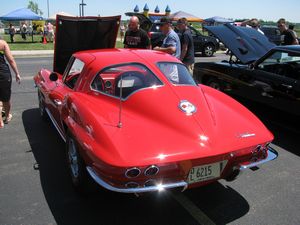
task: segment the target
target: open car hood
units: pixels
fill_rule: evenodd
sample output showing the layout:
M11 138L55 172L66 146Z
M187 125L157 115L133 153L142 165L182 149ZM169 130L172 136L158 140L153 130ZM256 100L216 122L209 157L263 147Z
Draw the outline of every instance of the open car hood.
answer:
M218 26L205 26L205 29L212 33L231 51L242 63L247 64L251 63L257 60L264 55L276 45L271 43L266 36L260 33L254 29L245 27L240 27L229 24L225 24Z
M72 17L57 15L56 24L55 46L54 55L54 66L53 70L61 74L63 73L69 60L73 53L84 50L111 48L115 47L116 40L118 32L121 16L105 17Z

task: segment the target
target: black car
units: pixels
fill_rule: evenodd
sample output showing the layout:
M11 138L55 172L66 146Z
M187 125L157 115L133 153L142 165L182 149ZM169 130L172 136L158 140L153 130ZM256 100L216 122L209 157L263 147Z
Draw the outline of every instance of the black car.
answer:
M216 51L219 50L219 42L216 38L209 36L205 36L201 34L198 30L191 26L189 26L190 31L191 30L194 42L195 54L200 53L204 56L209 57L213 56ZM155 21L153 22L148 18L142 14L140 13L134 13L130 12L125 14L127 16L136 16L139 18L140 22L140 26L143 30L147 31L149 36L151 40L152 48L156 47L157 46L161 46L163 41L165 37L160 30L159 25L159 21ZM179 35L180 37L180 33L175 29L174 29Z
M220 90L238 99L246 99L252 102L261 103L266 106L293 114L300 117L300 46L276 46L272 43L263 35L251 28L240 27L236 27L229 24L216 27L206 27L229 48L232 53L229 60L216 63L196 63L194 70L194 77L201 83Z
M280 30L275 26L263 26L259 28L264 32L265 36L267 36L269 40L270 41L277 45L281 45L282 42L282 38Z

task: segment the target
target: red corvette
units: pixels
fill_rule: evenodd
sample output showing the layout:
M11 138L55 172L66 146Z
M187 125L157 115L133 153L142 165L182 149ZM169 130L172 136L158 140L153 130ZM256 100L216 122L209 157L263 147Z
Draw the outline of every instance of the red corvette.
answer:
M84 188L88 179L92 178L99 185L112 191L127 193L137 193L155 191L172 188L193 188L223 179L230 181L236 178L240 171L256 166L276 158L278 153L269 146L274 137L257 117L236 101L215 89L195 83L185 66L175 58L167 54L148 50L111 49L77 51L90 48L114 48L118 26L120 17L100 18L80 18L58 17L55 53L54 72L43 69L33 78L38 88L40 113L43 118L49 117L66 144L67 159L73 183L78 188ZM88 38L94 46L79 41ZM100 31L96 31L89 27L98 27Z

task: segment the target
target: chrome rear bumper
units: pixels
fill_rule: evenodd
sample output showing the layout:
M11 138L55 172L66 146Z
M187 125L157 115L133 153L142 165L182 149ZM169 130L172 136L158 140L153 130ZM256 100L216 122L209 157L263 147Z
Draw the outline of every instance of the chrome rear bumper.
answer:
M154 186L141 187L137 188L117 188L109 184L100 178L96 173L91 167L87 167L87 170L90 175L94 180L95 182L104 188L109 190L111 191L123 193L142 193L147 192L162 191L166 189L179 188L183 188L183 190L188 186L187 182L183 181L174 183L166 184L162 184Z
M161 184L153 186L140 187L136 188L118 188L111 185L106 182L101 178L99 176L91 167L86 167L87 170L90 175L94 180L94 181L102 187L111 191L123 193L139 193L150 192L161 191L167 189L178 188L182 188L183 192L188 186L188 184L186 181L182 181L173 183L165 184ZM278 153L273 148L269 147L267 151L268 155L266 159L256 162L252 162L241 164L240 164L238 169L241 171L251 168L275 159L278 157Z
M240 166L239 170L243 171L244 170L249 169L253 167L255 167L264 163L274 160L278 157L278 152L272 148L273 147L268 146L268 150L267 151L268 155L267 158L260 161L255 162L251 162L242 164L240 164Z

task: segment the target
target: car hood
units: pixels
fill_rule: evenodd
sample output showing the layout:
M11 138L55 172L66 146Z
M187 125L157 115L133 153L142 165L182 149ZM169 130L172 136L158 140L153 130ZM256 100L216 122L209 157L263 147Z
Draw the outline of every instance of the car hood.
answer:
M240 27L229 24L225 24L218 26L205 26L205 29L214 34L242 63L247 64L251 63L257 60L264 55L271 49L276 45L271 43L266 36L260 33L254 29L246 27Z
M89 124L95 124L93 128L95 140L100 140L99 145L94 147L94 153L101 159L109 164L122 167L150 165L158 163L175 162L183 160L212 157L247 148L271 141L273 137L265 127L251 112L234 100L222 93L210 88L204 87L174 87L175 95L165 88L155 90L147 89L136 93L123 103L121 120L123 125L121 129L116 126L119 118L118 101L103 101L96 97L85 98L84 95L80 97L86 108L92 111L95 117L91 116ZM181 100L187 100L197 107L197 112L190 116L187 115L180 110L178 106ZM241 136L247 134L253 134L253 137L243 138ZM104 110L109 111L104 114ZM164 157L163 162L160 157Z
M61 74L63 73L65 69L67 64L73 53L84 50L98 49L109 48L114 48L116 40L120 22L121 16L105 17L72 17L57 15L56 26L55 44L54 57L54 66L53 70Z

